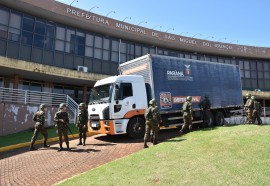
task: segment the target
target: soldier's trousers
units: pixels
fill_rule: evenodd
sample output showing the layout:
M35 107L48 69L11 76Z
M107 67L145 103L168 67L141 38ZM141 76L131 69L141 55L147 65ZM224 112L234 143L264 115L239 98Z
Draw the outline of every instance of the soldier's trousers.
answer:
M80 141L82 138L85 140L87 136L88 135L86 135L88 130L87 125L86 125L85 129L83 126L79 126L78 129Z
M192 128L192 123L191 114L186 114L184 113L183 117L184 123L182 127L181 132L187 132L189 128L190 131Z
M210 111L208 110L204 110L202 111L203 113L203 123L204 127L208 127L206 126L208 125L210 116L208 115L210 115Z
M253 117L253 110L249 110L245 113L247 113L247 123L249 124L253 124L253 120L254 122Z
M151 129L153 132L153 142L156 142L158 138L159 129L158 124L153 121L146 121L145 125L146 124L145 134L144 137L144 141L148 141L149 139Z
M253 122L251 122L255 124L256 119L258 121L258 125L261 125L262 123L261 117L260 119L261 112L260 112L256 110L253 111L253 117L252 115Z
M43 138L44 142L46 142L48 138L48 133L45 127L43 126L39 127L37 127L35 128L34 133L31 140L31 144L33 145L38 137L39 133L40 132L43 136L44 140Z
M62 126L58 126L57 132L59 139L59 144L61 148L62 146L62 136L64 136L65 143L66 143L68 147L69 143L68 134L68 130L67 127Z

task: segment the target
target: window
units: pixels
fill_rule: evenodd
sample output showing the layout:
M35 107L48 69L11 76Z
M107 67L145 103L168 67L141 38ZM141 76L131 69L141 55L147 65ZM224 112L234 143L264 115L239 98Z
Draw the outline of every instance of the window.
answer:
M9 11L3 8L0 8L0 26L1 24L4 25L8 25L9 13Z
M127 97L133 96L132 85L131 83L121 83L120 90L120 92L121 100L125 99Z
M57 26L56 29L56 35L55 46L55 50L62 51L64 51L64 47L65 33L65 28Z
M23 20L23 30L26 31L33 32L34 26L34 19L29 17L24 17Z

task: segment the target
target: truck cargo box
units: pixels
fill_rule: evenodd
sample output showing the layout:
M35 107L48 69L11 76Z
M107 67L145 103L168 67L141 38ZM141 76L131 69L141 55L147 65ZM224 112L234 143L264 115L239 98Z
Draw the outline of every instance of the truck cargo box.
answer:
M182 105L187 96L192 96L193 108L198 108L198 104L207 94L212 104L211 108L221 108L241 106L243 105L242 91L239 66L212 62L207 62L198 60L147 54L139 58L126 62L120 65L120 69L123 75L143 75L149 95L148 100L154 97L157 101L158 106L162 112L168 112L182 110Z

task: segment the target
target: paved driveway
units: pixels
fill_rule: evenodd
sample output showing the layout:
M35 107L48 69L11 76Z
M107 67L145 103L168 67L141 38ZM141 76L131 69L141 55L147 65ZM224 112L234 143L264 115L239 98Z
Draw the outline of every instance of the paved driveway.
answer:
M143 149L143 139L138 139L134 140L130 139L125 136L117 136L95 135L97 136L87 137L86 146L76 146L79 140L75 139L70 141L70 146L72 150L70 152L66 151L57 152L58 147L58 143L52 143L50 148L40 148L36 151L28 151L28 147L13 150L0 153L0 186L13 185L40 185L44 186L48 185L52 185L62 180L81 173L111 161L128 155ZM160 134L161 141L163 141L178 135L177 130L173 129L168 130L163 130ZM63 146L65 149L65 144Z

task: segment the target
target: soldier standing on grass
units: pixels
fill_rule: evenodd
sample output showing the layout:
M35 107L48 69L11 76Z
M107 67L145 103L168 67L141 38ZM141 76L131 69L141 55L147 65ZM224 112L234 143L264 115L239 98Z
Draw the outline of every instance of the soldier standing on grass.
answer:
M56 123L57 132L59 139L59 147L58 151L62 151L63 150L62 145L62 135L64 135L64 139L67 147L67 150L70 151L71 149L69 147L68 130L69 119L67 111L67 108L65 103L61 103L59 106L59 111L55 113L54 120Z
M192 117L193 112L192 105L191 100L192 102L192 98L193 97L189 96L186 98L186 102L183 105L183 117L184 123L181 130L180 131L180 135L184 134L185 133L189 130L190 132L192 129L192 125L193 115Z
M39 107L39 111L33 115L33 120L35 123L35 128L34 133L31 140L31 144L29 149L30 151L34 150L38 150L34 147L34 144L36 140L38 137L39 132L41 132L44 138L43 148L44 147L49 147L49 145L47 145L48 133L45 127L45 112L46 106L43 104L42 103Z
M251 98L251 94L249 93L248 93L246 95L247 100L245 106L244 105L246 112L247 116L247 120L248 124L252 124L253 122L253 116L254 102Z
M157 100L153 99L149 101L149 105L151 105L145 110L145 114L146 126L144 138L144 148L148 148L147 143L150 133L151 129L153 133L153 145L157 144L159 128L159 124L162 122L160 114L158 109L156 105L156 101Z
M88 130L87 126L88 118L88 112L86 108L85 103L80 103L79 106L79 110L80 110L78 114L76 123L76 127L78 127L79 135L79 143L76 145L81 145L85 146L86 136L86 134ZM82 144L82 140L83 138L83 142Z
M209 117L210 113L211 103L208 96L206 95L204 100L199 103L199 106L202 111L203 117L203 126L206 127L207 127L207 124L208 126L210 115Z
M253 117L252 115L253 121L252 123L256 124L255 123L256 119L258 121L258 125L261 125L262 123L261 116L260 118L261 112L261 108L262 110L260 102L255 100L255 96L251 96L251 100L253 100L254 104Z

